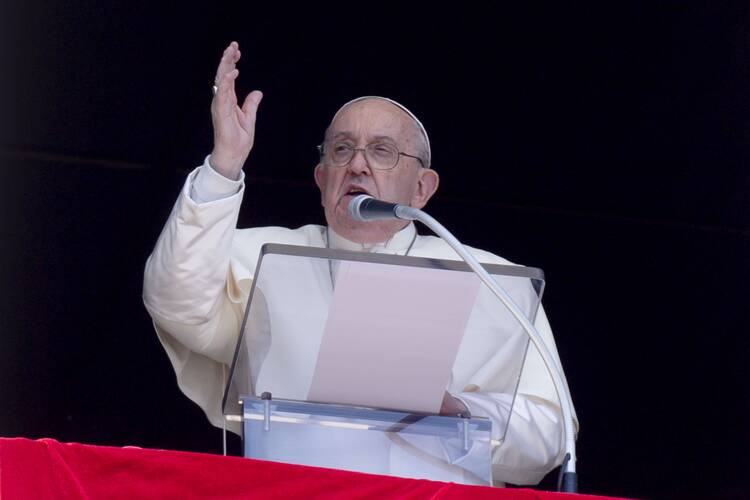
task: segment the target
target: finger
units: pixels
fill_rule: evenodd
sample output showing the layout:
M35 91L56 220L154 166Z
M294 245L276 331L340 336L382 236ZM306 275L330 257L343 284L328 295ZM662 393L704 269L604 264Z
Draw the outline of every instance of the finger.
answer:
M257 109L263 97L263 93L259 90L255 90L248 94L243 104L242 109L243 113L247 115L248 114L257 112Z
M223 75L218 86L217 94L221 94L222 97L231 99L232 104L236 104L235 81L239 74L239 72L236 68Z
M230 114L236 105L237 101L234 87L234 83L239 73L238 69L234 69L229 72L221 76L218 82L217 88L217 92L215 96L214 101L221 116L226 116Z
M246 97L241 109L240 118L242 127L246 130L254 129L257 114L257 110L264 94L261 91L255 90Z
M235 67L238 57L239 48L236 42L232 42L224 51L218 66L215 78L215 83L220 80L221 76L235 69Z
M232 41L234 42L231 42L229 47L233 50L232 51L230 55L232 61L236 66L236 64L239 60L241 56L241 51L240 51L238 43L236 41Z
M234 90L234 83L240 71L235 68L228 72L220 76L216 83L217 89L217 95L229 92Z

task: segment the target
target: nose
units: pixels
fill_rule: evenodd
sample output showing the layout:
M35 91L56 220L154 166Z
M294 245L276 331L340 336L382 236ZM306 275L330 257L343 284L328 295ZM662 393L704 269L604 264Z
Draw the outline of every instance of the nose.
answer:
M355 175L364 174L370 174L371 172L365 153L365 151L361 149L355 150L351 160L350 161L347 166L351 173Z

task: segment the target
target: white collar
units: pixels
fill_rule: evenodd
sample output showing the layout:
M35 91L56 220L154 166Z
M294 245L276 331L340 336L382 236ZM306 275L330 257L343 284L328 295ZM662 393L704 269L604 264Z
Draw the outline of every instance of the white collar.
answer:
M328 246L333 249L338 249L369 252L399 252L406 251L410 248L414 241L416 236L416 228L412 221L403 229L394 234L392 237L384 242L376 243L359 243L350 241L339 235L329 227L328 232L329 241Z

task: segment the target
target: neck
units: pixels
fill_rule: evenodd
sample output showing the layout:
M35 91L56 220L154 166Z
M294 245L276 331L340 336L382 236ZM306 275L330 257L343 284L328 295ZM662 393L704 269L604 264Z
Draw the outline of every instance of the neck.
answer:
M382 220L384 221L360 222L340 226L329 223L329 227L341 237L351 242L370 246L380 244L385 244L389 241L398 233L410 225L409 221L399 220Z
M332 248L360 251L371 251L379 249L390 250L397 252L404 250L412 245L416 236L416 228L407 221L404 228L389 235L387 238L376 241L356 241L347 237L347 235L339 233L336 228L330 227L326 229L328 237L328 246Z

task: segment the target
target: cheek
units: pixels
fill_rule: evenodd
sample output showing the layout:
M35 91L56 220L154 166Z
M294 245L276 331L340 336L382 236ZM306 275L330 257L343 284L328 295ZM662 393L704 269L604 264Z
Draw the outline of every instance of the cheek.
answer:
M403 174L383 179L381 186L382 189L381 194L385 197L397 202L404 203L409 203L416 189L416 177L412 175L405 175Z
M341 183L340 176L328 172L322 179L321 188L321 200L324 207L333 207L337 199L338 189Z

